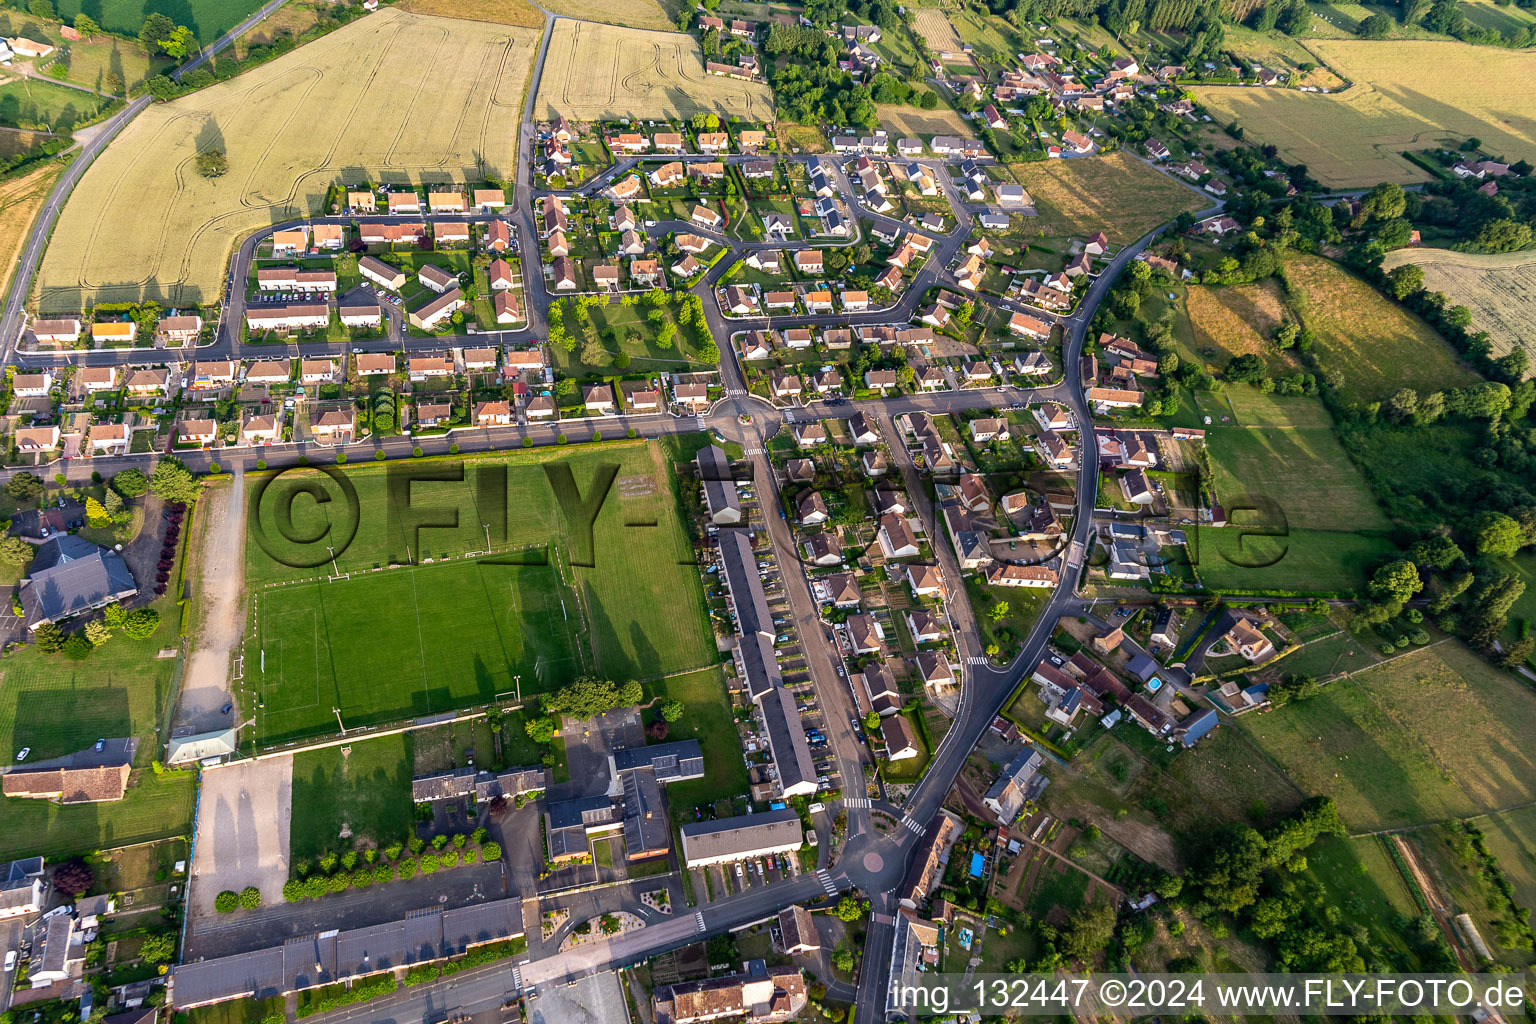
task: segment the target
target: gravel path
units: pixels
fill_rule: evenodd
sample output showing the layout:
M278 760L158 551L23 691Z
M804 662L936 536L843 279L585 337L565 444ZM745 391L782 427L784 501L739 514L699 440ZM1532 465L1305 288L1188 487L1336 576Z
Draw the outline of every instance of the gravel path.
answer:
M198 577L193 582L190 598L201 603L203 609L179 697L175 728L203 732L226 728L235 723L236 711L225 714L221 709L232 700L230 681L232 656L240 642L244 627L244 550L246 527L242 469L235 467L230 485L210 489L201 499L197 514L203 518Z

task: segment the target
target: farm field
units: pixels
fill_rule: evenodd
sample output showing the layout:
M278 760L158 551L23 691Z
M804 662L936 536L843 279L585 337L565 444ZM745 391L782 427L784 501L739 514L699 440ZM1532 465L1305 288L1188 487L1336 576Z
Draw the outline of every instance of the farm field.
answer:
M1296 71L1304 62L1315 65L1313 70L1302 75L1298 84L1329 90L1337 89L1345 84L1343 79L1319 63L1317 55L1311 52L1303 42L1276 29L1261 31L1238 24L1227 26L1225 44L1242 59L1259 63L1272 69Z
M1305 94L1290 90L1196 87L1192 93L1221 121L1239 121L1251 140L1275 144L1288 161L1306 163L1312 175L1327 186L1368 186L1384 180L1409 183L1427 180L1428 174L1399 155L1405 150L1423 149L1473 136L1480 138L1485 149L1503 154L1508 160L1536 159L1536 122L1509 114L1525 108L1526 90L1517 83L1536 77L1536 53L1430 40L1374 41L1316 38L1307 44L1331 67L1356 84L1336 95Z
M550 119L558 115L579 120L687 118L698 111L756 121L772 121L774 109L770 88L764 83L752 83L706 74L698 42L689 35L670 32L649 32L563 19L555 24L538 90L537 117Z
M1453 305L1464 305L1471 311L1473 329L1488 331L1494 356L1503 355L1516 345L1522 345L1530 353L1536 342L1536 254L1529 251L1495 254L1462 253L1439 249L1403 248L1389 253L1382 266L1386 271L1408 262L1420 266L1424 272L1425 290L1444 292Z
M963 42L973 45L976 57L1005 60L1021 48L1018 32L1001 17L966 9L960 9L948 12L955 31Z
M198 41L206 46L262 6L259 0L151 0L60 0L55 6L60 18L68 22L83 10L90 15L105 29L135 37L148 13L159 12L192 29Z
M545 18L543 12L524 0L403 0L398 7L411 13L511 25L542 30Z
M106 98L73 88L48 82L46 79L27 79L15 78L0 84L0 124L16 126L22 124L46 124L56 130L65 131L94 113L107 103Z
M973 127L954 110L944 107L929 110L903 105L880 105L876 108L881 127L898 137L930 137L936 135L954 135L966 138L974 137Z
M668 14L667 5L659 0L622 0L616 3L604 3L597 0L556 0L546 8L555 13L582 20L667 32L675 31L676 25Z
M661 447L641 442L616 444L574 454L542 452L473 461L461 482L416 483L411 506L436 521L457 521L459 527L409 530L379 511L361 516L355 539L336 559L336 567L349 578L326 583L329 566L296 570L273 560L260 543L257 526L276 537L272 515L252 513L246 576L254 587L246 677L265 706L257 708L258 734L266 740L332 731L336 706L349 726L391 721L480 703L520 688L524 695L547 691L578 675L594 672L617 680L653 678L714 663L696 572L677 515L668 466ZM612 466L613 481L593 523L593 550L586 553L579 525L564 518L545 464L569 468L581 499L588 499L599 471ZM368 466L346 471L364 510L382 510L387 505L387 468ZM294 506L294 530L322 532L328 508L303 500ZM458 557L485 549L489 521L493 548L529 565ZM650 523L642 544L629 523ZM417 565L373 574L372 570L412 560ZM423 463L424 471L451 469L452 463ZM271 493L261 501L262 510L278 504ZM274 487L288 487L295 477L286 473Z
M1454 350L1427 325L1339 265L1316 256L1300 256L1287 262L1286 271L1292 286L1304 295L1295 305L1303 323L1313 331L1318 362L1325 368L1339 370L1346 378L1339 397L1344 401L1362 404L1383 400L1402 387L1414 388L1422 393L1470 385L1482 379L1461 365Z
M946 53L959 58L963 41L943 9L920 9L912 16L911 23L914 30L930 51L937 55Z
M45 201L63 167L54 161L26 174L0 183L0 293L8 289L12 272L35 218Z
M1454 641L1444 641L1330 683L1317 695L1268 715L1243 717L1238 724L1308 792L1332 796L1351 831L1403 827L1525 804L1536 796L1536 697L1508 675L1492 667Z
M1286 313L1279 281L1267 280L1260 283L1220 287L1198 286L1186 289L1185 307L1190 324L1194 350L1184 354L1219 372L1231 359L1243 354L1256 354L1265 357L1272 375L1292 374L1301 367L1289 353L1278 349L1273 340L1274 332L1285 318Z
M214 300L223 283L228 254L241 236L279 220L313 213L333 181L477 180L512 174L523 87L537 32L386 10L355 22L243 75L172 102L154 106L132 122L85 174L60 216L38 276L43 310L73 312L95 301L134 301L150 297L172 306ZM217 180L202 179L189 168L199 145L225 145L231 173ZM373 99L386 93L411 99L378 108ZM440 73L448 54L458 75Z
M1047 236L1086 235L1102 229L1114 244L1122 245L1134 241L1153 228L1175 218L1180 212L1200 210L1209 204L1197 192L1155 170L1125 152L1116 152L1108 156L1008 165L1011 172L1034 200L1040 216L1028 222L1028 227Z
M293 796L289 835L291 860L311 859L336 846L343 823L349 826L357 840L370 839L378 846L405 841L411 834L413 805L411 801L412 740L409 734L395 734L348 744L305 751L293 755Z

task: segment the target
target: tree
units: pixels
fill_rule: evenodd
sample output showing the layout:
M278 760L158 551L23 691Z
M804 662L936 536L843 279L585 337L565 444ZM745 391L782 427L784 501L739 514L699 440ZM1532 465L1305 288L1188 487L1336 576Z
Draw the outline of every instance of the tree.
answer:
M1422 589L1423 585L1414 563L1406 559L1391 562L1377 570L1373 576L1370 584L1373 595L1400 603L1405 602Z
M55 9L52 0L31 0L27 8L29 12L35 17L46 19L51 19L55 17Z
M228 169L228 161L226 153L222 149L212 148L199 152L195 159L195 168L202 177L212 179L224 175Z
M562 687L553 694L546 694L541 699L541 706L547 713L564 714L577 718L589 718L606 711L639 703L640 688L638 683L627 683L621 688L611 681L589 676L581 677ZM632 696L634 700L623 699Z
M88 14L81 12L76 15L73 21L73 27L83 36L89 37L101 31L99 24Z
M1387 275L1388 289L1397 300L1401 301L1423 288L1424 274L1422 268L1414 264L1405 263L1389 271Z
M139 38L146 48L152 51L157 47L162 40L170 38L176 29L176 25L170 18L163 14L156 12L147 16L139 32Z
M685 711L685 706L682 701L675 699L664 701L660 708L661 717L669 723L678 721L683 715Z
M535 744L544 745L551 743L557 730L557 722L555 718L548 716L541 716L528 720L525 724L525 733Z
M1357 27L1357 33L1359 37L1367 39L1382 39L1388 36L1395 26L1389 15L1377 13L1362 20Z
M36 549L23 538L13 535L8 535L0 539L0 560L9 565L19 566L24 565L33 557Z
M862 919L869 909L869 902L850 894L842 897L832 911L834 916L847 923L854 923Z
M1515 641L1508 646L1500 658L1499 663L1503 668L1516 669L1525 664L1536 652L1536 637L1528 636Z
M231 913L239 907L239 895L232 890L224 890L217 894L214 903L215 910L219 913L224 914Z
M851 973L855 966L855 960L853 952L845 947L840 947L832 953L831 962L835 969L844 973Z
M19 504L33 504L41 499L45 490L46 486L41 478L34 474L24 471L15 474L7 481L4 488L7 494Z
M53 883L56 890L72 899L76 899L88 891L94 882L94 874L91 868L81 860L77 859L63 863L55 869Z
M153 965L158 965L170 962L175 956L176 937L173 931L147 936L140 945L139 955L142 960Z
M1108 901L1096 901L1091 904L1083 906L1073 913L1062 937L1060 951L1074 961L1090 961L1095 953L1107 948L1113 936L1116 919L1115 907Z
M118 603L113 603L106 606L103 610L103 621L110 629L122 628L125 624L127 617L127 611Z
M1525 537L1517 521L1501 512L1485 510L1472 517L1467 529L1476 551L1479 555L1511 557L1525 544Z
M187 26L176 26L168 36L158 41L159 47L169 56L178 61L185 59L191 50L195 48L195 43L192 31Z
M92 620L84 626L84 635L93 646L99 646L112 638L113 631L103 620Z
M879 713L875 711L871 711L866 714L862 720L863 727L869 732L873 732L879 729L881 722L881 717Z
M158 497L169 503L192 504L196 499L199 489L196 479L183 463L174 457L166 456L157 464L149 481L149 490Z
M56 653L62 650L67 637L63 630L56 624L50 622L39 625L32 633L33 641L43 653Z
M66 657L72 660L85 660L95 647L83 633L75 633L68 636L65 640L61 650Z
M112 518L103 504L94 497L87 497L85 504L85 516L87 525L94 529L101 529L111 525Z
M149 637L158 629L160 622L160 614L152 608L145 607L137 609L129 613L124 621L123 628L126 635L131 638L140 639Z
M148 479L142 471L136 468L130 468L114 475L111 480L111 488L124 498L133 498L141 496L148 490L149 484Z

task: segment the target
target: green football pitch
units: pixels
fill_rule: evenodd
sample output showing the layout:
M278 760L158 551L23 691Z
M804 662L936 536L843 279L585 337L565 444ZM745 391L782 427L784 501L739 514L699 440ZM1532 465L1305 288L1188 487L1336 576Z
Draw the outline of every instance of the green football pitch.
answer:
M667 451L654 443L632 442L575 451L512 453L466 461L461 479L419 480L411 488L411 515L446 524L414 529L409 516L390 515L390 478L383 464L343 469L358 498L357 519L347 522L346 502L334 479L314 470L283 474L262 493L266 473L250 474L246 574L252 600L243 663L244 697L253 707L261 744L336 732L338 708L345 727L385 723L477 705L519 691L525 700L587 673L622 681L704 668L718 661L699 576L679 513ZM274 501L280 486L324 490L327 501L301 493L292 502ZM450 459L407 463L426 472L447 471ZM553 463L571 471L564 486L544 468ZM569 511L577 498L591 514L577 523ZM283 547L282 536L323 541ZM325 545L342 538L333 562Z
M561 581L557 567L518 567L462 560L276 588L259 593L254 624L256 651L247 646L246 675L254 680L261 734L269 741L309 734L333 721L336 707L348 728L452 710L523 690L539 693L586 671L589 657L582 643L582 620L575 593Z

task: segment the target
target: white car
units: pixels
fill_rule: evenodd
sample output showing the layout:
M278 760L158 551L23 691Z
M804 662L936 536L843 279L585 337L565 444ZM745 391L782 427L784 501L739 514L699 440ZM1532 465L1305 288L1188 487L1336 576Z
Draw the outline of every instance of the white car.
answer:
M25 760L30 753L30 747L25 747L20 751L19 751L16 757L16 761L19 762Z
M8 973L14 970L17 960L17 953L14 949L7 952L4 962L4 972Z

